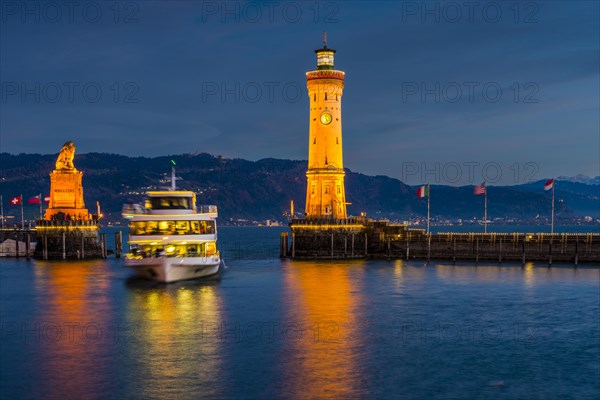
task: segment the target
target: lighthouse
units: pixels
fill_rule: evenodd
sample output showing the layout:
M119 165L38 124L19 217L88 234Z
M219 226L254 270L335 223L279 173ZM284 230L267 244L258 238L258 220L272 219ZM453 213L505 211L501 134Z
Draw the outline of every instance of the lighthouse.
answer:
M316 69L307 72L306 77L310 108L309 113L308 158L305 218L293 218L289 224L291 231L291 247L288 241L288 232L282 232L280 238L280 256L285 257L315 259L340 259L363 258L367 255L368 245L369 220L365 216L357 217L348 217L344 183L345 175L343 159L342 132L342 101L345 73L335 69L334 60L336 50L327 47L327 38L324 34L323 47L316 50Z
M307 175L306 206L306 217L312 219L347 219L344 179L345 175L343 162L342 131L342 100L345 73L334 68L334 58L336 51L327 47L326 33L324 34L323 47L316 50L316 69L306 72L307 86L310 104L309 121L308 166Z

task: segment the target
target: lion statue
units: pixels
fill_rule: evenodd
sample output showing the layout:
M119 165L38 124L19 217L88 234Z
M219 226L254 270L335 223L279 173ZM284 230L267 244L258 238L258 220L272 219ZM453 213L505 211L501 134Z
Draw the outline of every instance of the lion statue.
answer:
M75 153L75 144L71 141L67 141L62 147L59 155L56 162L56 170L71 170L75 169L73 162L74 157Z

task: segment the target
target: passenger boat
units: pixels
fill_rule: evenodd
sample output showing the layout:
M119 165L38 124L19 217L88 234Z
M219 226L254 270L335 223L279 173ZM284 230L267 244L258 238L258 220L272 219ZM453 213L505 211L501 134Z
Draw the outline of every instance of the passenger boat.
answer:
M129 220L129 251L125 256L125 266L133 269L140 277L166 283L176 281L214 276L220 272L222 263L217 246L217 207L213 205L196 207L196 194L191 191L177 191L175 185L175 173L173 168L171 189L162 191L148 191L144 204L126 204L123 208L122 215Z

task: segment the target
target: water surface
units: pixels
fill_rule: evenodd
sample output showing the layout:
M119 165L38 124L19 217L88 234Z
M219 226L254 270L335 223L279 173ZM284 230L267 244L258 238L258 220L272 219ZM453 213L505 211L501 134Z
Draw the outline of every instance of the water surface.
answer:
M219 280L184 282L166 285L132 279L120 260L77 262L28 262L24 260L1 260L0 268L1 330L1 393L3 398L121 399L126 398L304 399L319 398L511 398L595 398L600 392L600 269L537 265L461 265L392 261L310 262L278 260L278 230L266 228L220 228L220 240L229 268Z

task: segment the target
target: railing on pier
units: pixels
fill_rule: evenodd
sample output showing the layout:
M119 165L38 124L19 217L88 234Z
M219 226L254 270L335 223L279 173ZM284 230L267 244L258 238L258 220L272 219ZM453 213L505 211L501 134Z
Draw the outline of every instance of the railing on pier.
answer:
M88 220L36 220L36 227L34 230L39 227L46 228L60 228L64 227L67 228L71 227L75 228L82 227L99 227L99 221L95 219L90 219Z
M305 225L310 226L323 226L342 225L340 226L349 225L363 225L367 223L368 219L364 217L352 217L344 219L326 218L296 218L291 220L290 226L301 226Z
M404 235L389 235L383 234L378 237L373 237L369 249L370 255L376 257L382 257L412 259L433 259L457 261L510 261L515 262L538 261L574 263L585 262L600 263L600 233L471 233L455 233L449 232L430 234L408 230Z

